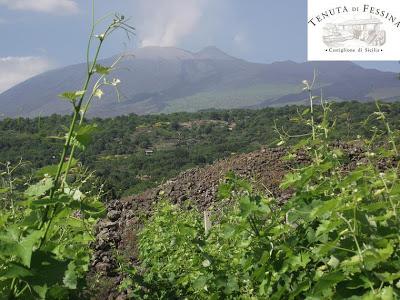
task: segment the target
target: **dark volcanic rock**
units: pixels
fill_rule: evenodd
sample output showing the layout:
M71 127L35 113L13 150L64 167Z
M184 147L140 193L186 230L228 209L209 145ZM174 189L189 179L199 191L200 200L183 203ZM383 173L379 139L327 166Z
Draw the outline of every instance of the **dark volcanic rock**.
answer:
M119 219L121 215L121 212L116 210L112 210L108 212L107 216L110 221L115 221Z

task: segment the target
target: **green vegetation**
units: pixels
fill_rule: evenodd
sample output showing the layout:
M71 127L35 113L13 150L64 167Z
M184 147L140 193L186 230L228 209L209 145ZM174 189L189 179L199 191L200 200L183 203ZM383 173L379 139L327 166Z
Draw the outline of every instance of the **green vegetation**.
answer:
M136 269L122 268L122 272L127 276L119 288L130 289L132 298L247 299L347 299L396 299L399 295L399 231L399 198L398 139L400 104L325 103L321 106L272 108L257 110L209 111L167 115L139 116L133 115L107 119L86 120L76 107L82 92L64 93L74 106L75 116L54 116L37 119L6 119L0 122L0 150L2 161L0 176L1 217L0 222L0 287L3 298L61 299L83 297L79 294L84 285L91 255L89 244L93 239L92 228L105 209L102 204L103 190L110 191L109 197L138 192L153 186L187 168L208 163L236 152L247 152L265 145L288 145L288 159L294 158L299 151L305 151L312 160L285 177L282 187L294 191L292 198L283 205L272 198L259 192L249 183L229 173L220 187L219 199L223 214L211 214L212 227L204 229L203 213L171 205L167 199L158 206L152 218L147 220L139 238L140 267ZM348 156L332 142L337 140L359 141L367 151L367 160L354 169L346 169ZM86 99L99 95L96 87ZM56 154L61 152L61 158L57 166ZM101 75L105 67L96 65ZM67 125L70 133L63 137Z
M73 114L69 121L65 136L61 139L62 143L55 148L61 150L58 163L46 166L35 173L32 179L32 183L25 177L18 176L18 172L26 167L21 161L16 164L9 162L4 163L0 175L0 195L1 199L0 214L0 299L78 299L80 290L85 282L84 278L89 266L91 255L89 245L93 240L93 227L106 210L101 201L102 189L94 189L93 173L83 168L75 158L75 149L85 150L91 140L91 133L95 128L95 124L85 124L84 117L94 97L102 98L102 86L116 86L119 82L115 79L110 81L106 78L116 65L105 67L96 63L104 41L117 29L122 29L129 34L131 29L122 16L116 15L112 21L100 35L94 35L94 29L102 23L92 21L92 28L87 49L87 74L82 90L62 93L60 97L64 100L70 102L73 109ZM41 157L47 151L39 152L46 145L39 143L34 153ZM20 141L26 147L31 146L26 143L22 134ZM88 86L94 82L91 92ZM54 151L50 157L55 160ZM23 172L24 176L29 176L28 172ZM94 54L91 59L91 50ZM98 44L92 49L94 43Z
M212 213L212 227L208 221L204 221L201 213L174 206L167 201L161 203L140 234L139 249L143 272L143 287L133 280L123 282L132 286L132 297L154 299L380 299L398 299L400 295L400 192L398 143L400 139L399 131L393 131L380 107L367 121L369 127L372 120L381 122L384 130L375 129L373 137L364 141L367 160L352 168L347 168L348 160L346 153L328 141L334 125L327 117L332 107L324 103L324 117L318 122L312 106L303 112L307 126L311 127L310 135L298 143L288 154L288 159L294 159L299 151L305 151L312 161L287 175L280 187L294 191L291 199L282 205L270 196L258 192L249 183L229 173L219 189L220 207L224 207L224 213ZM311 102L316 99L310 95Z
M294 135L300 135L308 132L307 128L301 121L301 113L306 107L289 106L281 108L267 108L260 110L207 111L196 113L179 113L167 115L138 116L134 115L117 117L112 119L99 119L85 120L84 124L91 125L96 124L96 129L93 133L92 141L84 152L77 150L77 156L83 165L93 171L103 184L109 198L141 192L150 187L154 187L188 168L211 163L217 159L229 156L233 153L247 152L258 149L263 145L275 146L280 139L274 127ZM37 119L6 119L0 122L0 161L16 164L22 158L24 162L29 162L29 166L21 169L26 175L29 171L56 164L57 154L61 152L64 129L70 121L71 117L54 116ZM333 103L330 119L336 121L336 129L329 138L333 140L356 140L358 135L368 137L372 135L372 126L383 127L376 121L367 128L363 123L375 110L375 103L364 104L353 102ZM400 103L394 103L381 106L395 129L400 128ZM150 155L145 155L145 148L155 151ZM321 107L316 107L316 114L321 113ZM294 143L297 139L289 139L289 144Z

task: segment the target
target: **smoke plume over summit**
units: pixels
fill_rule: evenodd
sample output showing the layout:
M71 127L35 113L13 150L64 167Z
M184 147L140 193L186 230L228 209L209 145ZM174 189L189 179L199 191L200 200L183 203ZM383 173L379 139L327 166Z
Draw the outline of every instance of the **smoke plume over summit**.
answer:
M140 19L137 25L141 42L141 46L176 46L179 42L193 31L199 23L206 5L209 0L139 0L139 11Z

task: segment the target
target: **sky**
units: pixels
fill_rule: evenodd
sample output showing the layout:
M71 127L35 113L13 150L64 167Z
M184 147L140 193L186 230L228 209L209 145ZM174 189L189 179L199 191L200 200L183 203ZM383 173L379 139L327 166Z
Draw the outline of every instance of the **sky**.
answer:
M129 40L120 32L107 42L101 56L106 57L143 46L173 46L192 51L198 51L207 46L216 46L231 55L254 62L267 63L286 60L301 62L306 61L307 47L307 0L281 0L277 1L265 0L96 0L95 11L98 18L113 12L118 12L130 18L130 24L136 28L136 36ZM0 0L0 92L30 77L47 70L85 61L85 49L90 27L91 13L91 0ZM361 62L362 66L376 69L398 72L400 68L399 62ZM102 27L98 27L97 32L102 33Z

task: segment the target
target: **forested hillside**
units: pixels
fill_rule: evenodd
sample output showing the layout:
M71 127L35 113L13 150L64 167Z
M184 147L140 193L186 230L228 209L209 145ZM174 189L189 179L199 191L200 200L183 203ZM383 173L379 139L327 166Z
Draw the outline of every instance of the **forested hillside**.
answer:
M276 129L282 134L297 136L308 132L308 128L300 121L305 107L288 106L281 108L269 108L257 110L208 111L196 113L178 113L169 115L125 116L107 119L91 119L86 122L97 126L92 138L92 142L85 151L79 153L79 160L100 179L99 183L104 183L108 199L137 193L161 183L176 175L183 170L211 163L216 160L230 155L259 149L261 145L275 147L280 137ZM21 160L27 163L19 172L32 172L48 165L56 164L63 142L65 127L70 122L70 117L54 115L52 116L33 119L6 119L0 122L0 160L4 162L9 161L13 164ZM354 140L359 135L367 137L373 135L373 128L364 126L363 122L376 110L375 103L342 102L333 105L331 120L336 122L336 129L331 137L332 140ZM394 128L400 128L400 103L382 105ZM301 137L297 137L287 142L293 143ZM376 126L382 126L378 121Z

